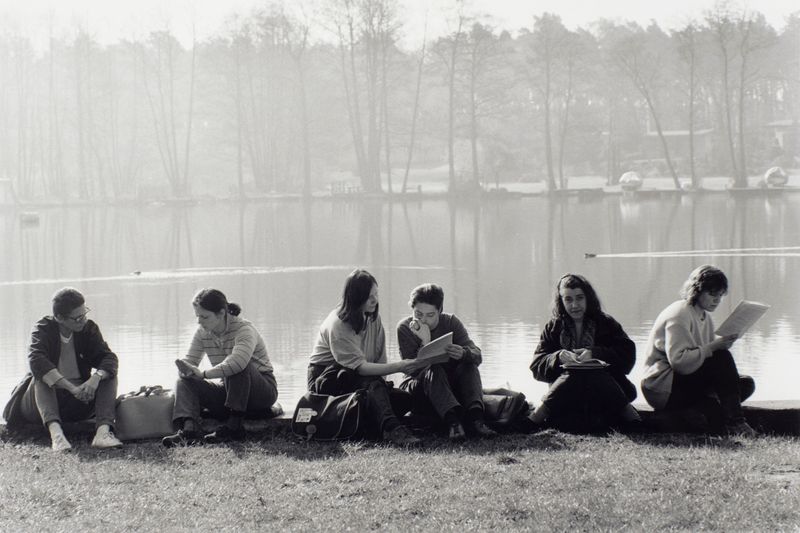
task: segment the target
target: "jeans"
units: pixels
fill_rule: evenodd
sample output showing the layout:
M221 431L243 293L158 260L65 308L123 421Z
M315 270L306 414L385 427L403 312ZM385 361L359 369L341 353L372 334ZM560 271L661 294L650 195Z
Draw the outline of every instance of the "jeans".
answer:
M74 422L89 419L94 415L96 427L106 424L113 427L115 417L117 390L117 377L100 381L93 401L85 403L77 399L65 389L53 388L39 380L32 380L21 401L20 407L23 418L29 422L35 423L40 422L46 426L51 422Z
M175 387L175 403L173 411L173 421L187 418L199 422L203 408L208 409L214 418L226 418L232 412L265 415L277 399L278 394L276 381L273 374L262 374L257 368L255 363L251 363L239 373L223 378L222 383L206 380L179 378Z
M477 409L482 413L484 409L481 377L477 366L469 362L451 361L444 364L436 364L426 369L415 378L408 378L401 384L401 388L409 392L412 396L414 404L414 412L425 414L433 411L442 421L448 412L455 409L460 416L469 411Z
M674 410L697 408L711 418L710 422L733 423L744 419L740 404L755 391L755 382L750 376L739 376L733 357L729 350L714 351L696 371L690 374L673 373L673 386L665 409Z
M313 392L317 392L318 379L323 373L334 376L325 387L324 393L334 395L348 394L360 389L367 390L367 402L368 422L370 429L374 436L380 438L384 432L389 431L401 424L397 416L404 416L411 408L409 396L407 392L392 388L381 376L362 376L335 363L331 365L309 365L307 373L308 389Z

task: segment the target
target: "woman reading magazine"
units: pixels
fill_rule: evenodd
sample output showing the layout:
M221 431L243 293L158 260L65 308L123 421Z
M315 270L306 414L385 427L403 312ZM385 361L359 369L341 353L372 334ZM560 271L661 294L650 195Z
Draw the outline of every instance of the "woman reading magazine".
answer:
M689 428L701 431L725 431L729 433L752 436L757 433L746 423L740 403L754 392L755 384L751 377L739 375L735 362L729 350L737 338L736 334L717 337L710 313L716 309L728 289L728 279L722 271L712 265L702 265L692 272L681 290L682 299L672 303L658 315L648 338L644 376L641 386L645 399L657 410L669 410L679 414Z

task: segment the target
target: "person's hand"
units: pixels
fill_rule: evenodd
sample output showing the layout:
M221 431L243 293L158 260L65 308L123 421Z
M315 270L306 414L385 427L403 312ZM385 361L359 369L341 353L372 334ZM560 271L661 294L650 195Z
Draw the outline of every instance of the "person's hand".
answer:
M75 397L84 403L88 403L94 400L98 386L99 386L100 379L98 375L94 374L77 388L79 393Z
M416 373L420 370L426 368L430 364L424 360L412 359L406 359L401 361L401 370L403 373L411 375Z
M178 368L180 377L193 380L202 380L204 379L202 371L196 366L186 361L178 358L175 362Z
M738 338L738 335L734 334L717 338L708 345L712 352L723 349L728 350Z
M431 340L431 334L430 329L428 325L419 321L420 320L413 319L409 325L412 332L422 341L423 345L429 343Z
M571 351L564 349L562 349L559 354L559 361L563 364L575 363L578 362L577 354Z
M580 362L588 360L594 358L591 350L584 348L579 348L574 351L576 356L576 360Z
M451 359L457 360L461 360L464 356L464 349L462 346L454 344L450 344L445 347L445 351Z

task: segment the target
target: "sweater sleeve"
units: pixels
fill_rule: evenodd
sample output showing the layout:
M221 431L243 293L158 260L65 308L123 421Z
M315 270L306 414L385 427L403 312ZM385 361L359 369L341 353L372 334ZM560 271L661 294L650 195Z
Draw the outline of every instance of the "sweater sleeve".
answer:
M635 363L636 348L634 343L624 331L621 325L615 320L609 316L605 316L598 324L603 328L603 335L596 335L596 340L603 343L591 347L593 357L604 361L610 365L610 370L624 374L629 374Z
M415 359L419 350L422 345L422 341L413 332L410 327L410 318L407 318L400 321L397 326L397 337L400 354L402 359Z
M366 358L360 346L360 341L358 336L349 325L341 321L337 321L330 329L329 336L330 351L337 363L348 369L355 370L365 362Z
M452 315L451 320L451 328L453 332L453 343L462 346L466 351L463 359L478 366L482 363L482 354L481 350L470 337L466 328L457 316Z
M689 319L681 314L666 318L665 326L664 351L667 355L668 361L673 370L679 374L691 374L699 368L710 353L707 347L698 346L691 333Z
M246 368L252 358L257 342L257 337L256 333L252 327L247 326L239 328L234 337L234 345L230 352L222 361L205 372L207 378L212 378L226 377L240 373Z
M534 379L545 382L550 383L554 382L563 372L559 357L561 353L562 349L559 338L559 326L554 318L546 324L540 336L540 340L536 348L533 360L529 368L532 372Z

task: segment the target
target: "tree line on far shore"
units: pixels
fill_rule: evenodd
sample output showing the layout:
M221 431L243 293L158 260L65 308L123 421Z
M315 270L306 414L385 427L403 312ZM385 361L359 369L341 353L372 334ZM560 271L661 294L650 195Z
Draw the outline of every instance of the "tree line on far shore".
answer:
M28 37L6 31L0 35L0 173L22 199L124 200L160 197L233 196L278 192L310 194L337 179L369 192L409 190L409 179L430 176L446 180L450 191L468 191L507 181L546 181L549 191L565 187L570 176L601 175L611 184L627 170L696 183L702 176L727 175L744 187L747 177L777 163L790 166L800 154L800 11L790 14L779 32L758 12L735 9L725 1L677 30L600 19L584 28L568 29L557 15L545 13L520 22L519 32L498 31L487 17L469 13L460 2L446 16L449 33L434 38L424 34L418 47L409 51L399 44L405 29L395 0L330 0L312 16L295 15L279 3L232 19L214 36L183 47L170 31L154 31L145 38L102 45L80 28L67 38L51 38L46 49L37 51Z

